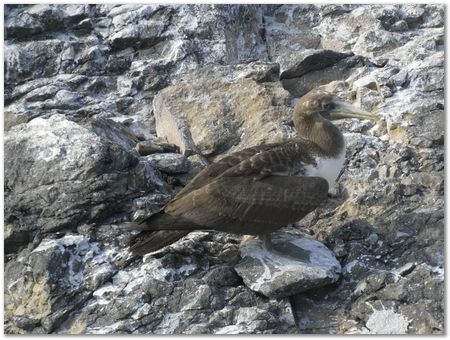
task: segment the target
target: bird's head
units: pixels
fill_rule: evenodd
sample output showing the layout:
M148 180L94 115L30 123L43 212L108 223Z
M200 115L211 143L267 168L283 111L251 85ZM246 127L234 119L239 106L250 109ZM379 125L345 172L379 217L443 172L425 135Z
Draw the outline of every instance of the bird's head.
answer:
M348 118L353 118L375 120L379 118L375 115L371 114L341 100L327 92L315 90L308 93L298 100L295 106L293 120L297 128L303 124L309 122L314 122L326 120L334 120Z
M353 118L375 120L379 118L375 115L371 114L360 109L337 98L329 93L315 90L308 93L298 100L294 109L293 117L293 121L299 136L311 141L321 148L322 150L330 155L336 155L341 152L344 145L344 137L337 127L331 123L331 120L349 118Z

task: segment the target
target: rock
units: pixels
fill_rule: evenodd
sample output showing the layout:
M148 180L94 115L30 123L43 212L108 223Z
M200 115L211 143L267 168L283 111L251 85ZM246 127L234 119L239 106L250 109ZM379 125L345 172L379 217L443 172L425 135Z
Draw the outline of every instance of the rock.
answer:
M120 49L131 47L137 47L142 45L146 46L150 46L155 44L162 38L165 27L163 23L156 21L148 20L150 21L139 22L139 24L135 26L126 26L122 29L111 36L110 40L110 44L114 47ZM139 43L139 45L135 44Z
M342 53L329 50L306 50L294 59L291 58L287 60L287 64L281 64L281 72L280 79L285 79L298 78L309 72L320 70L332 66L342 59L352 56L352 53Z
M89 127L93 132L115 144L122 146L125 150L129 150L134 148L138 142L138 139L130 129L123 125L115 122L112 120L100 118L95 118L90 122Z
M113 275L115 267L95 267L100 251L96 243L90 243L85 237L78 235L68 235L59 239L44 239L39 246L30 252L26 250L22 252L17 261L9 262L5 269L7 280L8 290L5 297L5 309L6 315L14 315L13 323L30 331L40 323L47 333L53 331L69 314L75 308L79 307L89 298L89 294L83 289L83 285L98 274L102 273L102 279L97 284L102 283Z
M157 194L153 194L135 199L133 203L134 211L132 219L133 221L142 220L149 217L154 214L162 210L165 204L166 204L171 200L171 196L167 194L155 193Z
M254 61L244 64L238 64L234 65L234 70L238 75L239 78L248 78L253 80L258 83L273 82L279 81L280 77L280 65L277 63L269 63L263 62Z
M72 235L57 239L45 239L30 253L21 253L20 262L10 262L7 268L9 290L5 298L7 318L13 313L26 316L19 320L18 316L8 320L8 327L24 327L34 333L38 331L37 324L42 323L46 332L52 331L62 334L114 334L121 333L144 334L200 334L294 333L296 329L291 307L286 299L270 300L256 294L243 285L231 266L227 265L227 257L217 257L230 238L226 238L224 233L212 234L202 232L189 234L184 241L191 243L190 252L182 254L170 249L155 256L148 256L122 269L118 267L119 259L129 256L127 250L121 249L117 239L126 237L122 231L117 232L113 226L104 226L109 234L107 238L97 236L95 241L82 236ZM25 280L35 287L31 296L22 295L20 282ZM38 278L41 285L38 289L34 278ZM27 271L29 263L33 269L31 273ZM64 315L57 314L64 309ZM76 308L77 313L69 313ZM61 280L57 285L55 280Z
M371 11L373 7L363 6L351 6L346 10L336 11L324 16L315 29L322 37L321 42L321 47L327 49L342 52L347 52L352 49L358 38L363 32L366 32L372 29L379 31L382 27L381 22L375 18Z
M314 26L319 22L320 13L315 6L303 4L301 5L292 5L270 6L264 16L265 27L263 32L265 36L268 53L274 61L282 63L282 60L289 61L289 56L293 56L293 51L301 51L305 49L311 49L318 48L320 44L321 36L315 31L306 28Z
M167 143L158 143L153 140L145 140L147 141L138 142L136 146L136 150L140 155L144 156L155 153L173 153L177 151L177 146L173 144Z
M406 31L410 28L409 27L406 21L402 20L400 20L396 22L391 26L391 30L399 32L402 31Z
M5 5L5 77L4 82L5 160L5 332L9 334L125 333L148 334L312 333L317 334L377 333L444 334L444 94L445 6L441 4L307 4L289 5L109 4L82 5ZM247 287L234 269L239 261L239 236L221 233L194 232L143 260L131 256L126 249L133 234L119 227L126 221L145 218L159 211L195 174L211 162L251 145L281 141L294 135L291 113L295 99L317 86L380 116L378 123L349 120L335 122L344 132L347 148L346 163L336 186L337 195L293 226L332 249L343 267L339 284L326 285L280 299L269 299ZM184 163L186 173L166 174L151 165L139 142L175 143L186 158L164 155L178 151L164 147L160 161L169 167ZM334 55L331 65L319 56ZM169 140L156 138L157 131Z
M279 124L289 120L290 108L286 105L289 101L288 95L282 88L279 83L258 83L246 77L249 71L242 73L236 71L234 67L212 67L203 69L201 73L196 72L187 76L177 84L163 90L155 97L154 106L157 134L180 147L181 152L187 155L200 152L206 156L210 156L232 151L258 144L278 141L292 132L291 127Z
M132 131L132 133L136 136L139 141L143 141L154 138L155 133L154 126L154 120L146 115L141 116L139 115L133 115L135 116L110 117L109 119L122 124Z
M118 145L99 137L87 129L65 119L59 115L55 115L46 120L37 117L29 123L15 126L5 136L6 173L5 192L5 204L8 246L5 251L10 252L32 239L36 231L54 232L64 228L75 228L77 224L83 221L104 218L115 212L126 211L126 206L131 204L131 199L139 195L140 190L149 190L156 181L146 181L144 167L133 154Z
M363 294L372 293L376 291L385 286L385 281L388 273L382 272L379 273L377 273L371 274L364 279L362 280L358 283L354 292L355 295L359 296Z
M26 42L15 44L5 44L5 81L9 84L17 85L29 79L44 77L51 77L56 75L60 67L60 61L59 54L63 49L63 42L56 39L51 39L37 42Z
M298 78L283 79L282 82L284 88L294 97L300 97L312 90L321 86L330 84L330 82L347 78L354 69L363 65L363 59L358 56L344 58L337 62L335 64L325 68L309 72Z
M165 173L170 174L176 174L185 173L189 171L189 164L186 157L184 155L173 153L164 153L162 154L152 154L145 157L145 160L151 164L152 166Z
M23 38L50 30L60 29L65 26L73 25L77 23L81 23L89 14L89 5L61 5L57 6L51 5L34 5L28 8L19 7L15 8L11 7L8 8L8 19L5 26L6 35L7 39L18 38Z
M374 78L370 76L366 76L366 77L359 78L358 80L353 83L353 87L356 88L356 89L365 87L366 88L377 91L379 87L379 86Z
M404 5L406 6L402 6L401 13L401 17L405 20L411 24L412 23L416 23L421 21L423 15L424 15L425 11L422 6L418 6Z
M432 310L437 307L428 301L425 296L428 289L421 286L422 292L415 289L413 283L418 277L429 276L430 270L421 265L409 270L390 282L384 288L379 290L375 293L358 299L353 306L354 313L366 320L366 325L372 334L406 334L407 330L415 329L414 333L418 334L429 333L433 332L431 327L442 328L440 321L435 318L431 313L425 313L416 309L414 313L411 313L411 305L415 305L419 310L424 305L428 305L428 310ZM427 285L433 286L435 290L434 294L441 295L442 280L434 278L427 282ZM400 300L407 302L406 309L403 304L394 303L395 301ZM391 308L386 308L388 303L394 301ZM374 304L367 301L370 297ZM401 267L398 272L404 271ZM369 309L365 308L368 304ZM388 322L389 318L393 319Z
M390 30L395 23L400 19L400 14L398 6L392 5L388 6L380 6L379 8L375 8L372 12L375 18L379 20L385 30Z
M208 165L210 164L205 158L199 155L192 155L188 157L188 159L190 163L190 173L193 177L196 175L203 169Z
M385 52L394 49L402 44L402 36L400 36L396 33L392 33L384 31L376 30L369 30L361 35L356 42L353 48L353 52L358 54L376 56L381 51Z
M407 330L410 322L401 314L396 313L392 310L387 310L379 311L375 311L369 318L366 324L366 326L369 330L371 334L407 334Z
M290 233L272 233L273 250L269 251L264 248L262 241L258 240L249 241L241 249L242 260L235 268L237 272L243 279L246 285L253 290L272 298L286 297L312 288L332 283L338 280L341 269L340 265L330 250L318 241Z

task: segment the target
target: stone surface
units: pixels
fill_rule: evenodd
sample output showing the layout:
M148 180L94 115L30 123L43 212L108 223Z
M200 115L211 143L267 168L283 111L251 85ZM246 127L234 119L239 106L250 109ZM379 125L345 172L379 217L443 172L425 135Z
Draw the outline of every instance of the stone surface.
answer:
M4 79L5 171L5 331L12 334L79 333L180 333L184 334L241 333L318 333L322 334L373 333L444 334L444 22L445 6L437 4L392 4L207 5L107 4L85 5L5 5ZM205 165L236 150L264 142L282 140L294 135L290 109L297 98L316 86L335 92L338 96L380 116L378 123L349 120L336 122L345 132L348 159L336 187L336 197L293 226L329 247L343 268L340 281L280 299L268 299L246 287L233 268L239 261L239 236L220 233L194 233L144 259L131 258L125 248L132 233L121 230L120 223L153 215ZM182 155L167 156L163 163L188 158L188 173L167 174L153 167L138 150L144 141L178 144ZM350 55L330 64L301 62L300 56L321 54L330 49L333 56ZM159 117L169 122L161 129ZM281 76L290 69L292 79ZM162 155L179 151L164 149ZM170 140L157 139L158 133Z
M136 150L140 155L145 156L150 154L157 153L172 152L172 153L177 151L177 147L175 145L167 143L160 143L156 142L153 140L145 140L147 141L138 142L136 146Z
M145 158L152 166L156 168L162 172L170 174L176 174L185 173L189 171L189 164L187 158L183 155L178 154L174 153L165 153L161 154L154 154L146 156Z
M204 67L200 72L184 77L178 84L165 88L155 97L154 106L157 133L180 147L181 152L187 154L200 153L206 156L213 156L242 149L254 145L279 141L293 134L292 127L286 124L290 119L291 112L289 94L284 90L279 82L260 83L248 76L257 70L258 64L249 64L244 70L230 66Z
M342 59L352 56L352 53L342 53L329 50L321 50L311 49L303 52L292 58L281 64L281 72L280 79L284 79L299 78L307 73L319 70L322 70L335 64Z
M48 119L36 118L29 123L15 126L5 138L5 217L5 235L7 244L6 251L10 252L30 242L38 231L53 232L64 229L74 229L78 223L100 220L114 213L126 212L131 203L131 199L137 196L136 190L150 190L156 183L147 182L144 167L135 155L121 146L97 135L85 128L58 115L54 115Z
M188 250L183 252L164 251L155 256L147 256L142 260L128 262L126 268L122 268L123 260L131 255L122 247L128 235L112 224L93 229L90 239L83 235L69 235L55 239L44 239L35 250L20 252L18 262L10 262L5 269L7 274L5 308L7 313L15 313L14 323L7 324L7 331L14 332L19 327L27 331L67 334L203 334L293 333L297 329L288 299L272 300L259 296L244 285L229 263L233 263L226 248L233 244L237 248L236 239L228 239L228 245L223 245L223 236L201 232L188 235L180 249Z
M268 249L264 245L263 241L259 240L248 241L240 250L242 259L235 268L237 272L243 279L245 284L253 290L263 294L268 297L273 298L287 297L312 288L332 283L339 279L341 268L333 253L321 243L313 239L293 233L281 232L274 232L272 236L271 244Z

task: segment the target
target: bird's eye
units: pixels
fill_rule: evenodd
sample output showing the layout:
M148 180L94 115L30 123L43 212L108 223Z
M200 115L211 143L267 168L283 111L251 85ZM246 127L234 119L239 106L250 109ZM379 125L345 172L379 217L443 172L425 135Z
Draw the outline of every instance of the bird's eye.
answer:
M335 104L332 102L327 102L329 103L325 103L323 106L324 109L327 110L333 110L331 109L335 108Z

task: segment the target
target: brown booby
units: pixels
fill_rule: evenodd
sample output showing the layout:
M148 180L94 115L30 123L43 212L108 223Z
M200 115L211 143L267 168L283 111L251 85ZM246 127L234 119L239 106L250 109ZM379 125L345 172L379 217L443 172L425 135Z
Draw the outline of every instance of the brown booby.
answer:
M343 134L330 120L353 118L374 120L378 118L342 101L327 92L311 91L298 100L293 111L293 120L297 133L296 137L284 142L257 146L238 151L205 168L166 205L162 212L152 216L140 223L127 223L128 228L144 230L136 236L130 248L134 254L143 255L172 243L194 230L216 230L234 233L264 236L288 224L296 222L315 209L327 199L329 189L334 183L344 164L345 152L345 144Z

